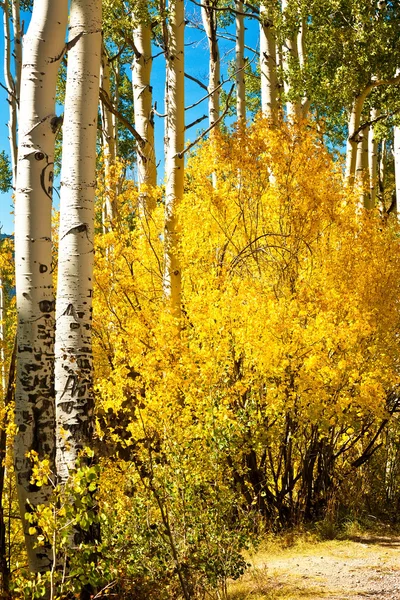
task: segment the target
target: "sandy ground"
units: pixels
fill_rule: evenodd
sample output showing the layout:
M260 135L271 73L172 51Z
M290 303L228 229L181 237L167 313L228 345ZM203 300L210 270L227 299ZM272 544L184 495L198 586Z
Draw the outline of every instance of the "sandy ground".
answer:
M253 597L262 598L281 598L319 600L327 599L334 600L358 600L362 598L372 598L376 600L400 600L400 538L385 533L385 535L362 537L352 540L307 544L301 547L274 553L267 552L258 554L251 560L253 567L249 583L253 589L248 596L249 600ZM269 580L269 589L263 593L261 581Z

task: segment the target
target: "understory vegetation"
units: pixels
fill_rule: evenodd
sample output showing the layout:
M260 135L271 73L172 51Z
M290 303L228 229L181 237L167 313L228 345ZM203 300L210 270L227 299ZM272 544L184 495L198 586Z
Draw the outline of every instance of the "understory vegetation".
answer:
M50 587L52 598L71 598L86 585L100 597L135 599L226 598L229 580L240 578L248 566L244 552L270 532L281 532L312 524L322 537L339 535L350 520L381 519L396 523L400 498L398 421L400 254L398 222L377 209L366 212L359 209L359 191L344 189L342 172L310 125L272 129L261 117L252 126L227 134L215 132L190 158L186 174L185 195L179 208L183 319L180 328L163 295L163 187L150 191L157 206L151 214L141 210L136 188L121 177L118 169L111 175L119 180L118 211L112 232L99 231L96 239L94 304L93 308L96 426L95 443L65 487L54 486L53 501L27 515L39 544L51 544L57 561L46 575L29 576L25 564L22 535L13 485L11 451L13 426L8 416L11 403L3 411L3 427L8 427L8 449L2 486L6 550L12 594L18 598L42 598ZM48 464L31 452L33 467L32 486L54 481ZM13 301L8 301L8 347L12 346ZM100 180L97 193L100 213L106 181ZM12 261L3 242L4 266Z

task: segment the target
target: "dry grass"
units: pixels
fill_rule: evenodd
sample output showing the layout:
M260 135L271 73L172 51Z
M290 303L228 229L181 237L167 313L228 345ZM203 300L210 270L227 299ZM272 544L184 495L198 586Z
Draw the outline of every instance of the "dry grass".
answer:
M381 530L382 537L372 535L353 527L349 534L350 539L320 541L317 536L302 532L291 533L284 536L268 538L256 552L247 554L246 558L251 566L242 578L235 582L231 582L228 588L228 600L319 600L333 598L347 598L348 590L352 589L352 581L347 578L345 571L361 573L364 569L373 570L377 575L392 569L391 564L384 564L391 561L400 549L400 538L384 537L387 532ZM326 585L326 571L328 561L334 568L343 566L342 575L336 582L331 580ZM347 569L354 563L355 569ZM315 569L309 566L314 565Z

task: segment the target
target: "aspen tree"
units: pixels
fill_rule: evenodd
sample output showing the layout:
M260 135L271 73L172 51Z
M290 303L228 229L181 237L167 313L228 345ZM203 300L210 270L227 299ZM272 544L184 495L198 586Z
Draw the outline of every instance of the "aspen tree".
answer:
M219 117L219 107L220 93L219 89L220 83L220 57L218 40L217 35L217 18L215 9L217 4L217 0L204 0L201 10L203 25L207 36L209 49L209 76L208 85L209 101L208 105L209 119L209 126L213 126Z
M371 78L371 80L354 98L351 108L348 129L348 135L346 153L346 165L345 176L347 184L352 185L354 182L357 158L357 135L360 129L361 117L365 101L373 89L377 87L391 85L396 85L400 83L400 73L397 73L393 78L385 79L379 79L375 77Z
M244 52L245 38L245 34L243 10L243 2L239 0L235 0L235 5L236 15L235 19L236 25L236 41L235 52L236 74L236 92L237 96L236 103L237 120L238 122L246 120L245 79L245 75L244 71L245 65Z
M116 159L116 144L114 123L113 116L105 102L100 101L100 106L101 122L102 128L101 132L103 151L104 166L105 186L105 196L103 204L102 217L104 231L108 231L112 228L112 224L115 214L115 201L117 193L114 175L114 170ZM109 60L105 48L103 44L102 51L100 86L106 96L111 99L110 70Z
M94 210L97 115L101 53L101 27L102 21L101 0L72 0L70 13L69 38L73 43L69 52L63 132L63 145L60 210L59 258L56 312L55 377L57 430L56 435L57 450L56 454L57 472L60 482L64 483L75 466L79 451L90 443L92 431L93 398L91 332Z
M261 105L263 115L269 119L273 125L277 125L278 109L278 104L277 91L278 87L277 74L276 39L275 37L274 26L270 4L267 5L267 0L260 3L260 65L261 87Z
M17 112L19 97L19 92L21 65L19 64L14 65L16 74L14 78L12 74L11 63L12 55L17 51L20 58L21 51L14 42L14 48L11 39L10 23L9 0L4 0L1 4L3 11L4 50L4 78L8 94L7 99L9 106L8 135L9 139L12 171L14 190L16 185L17 159ZM17 11L13 5L13 12ZM15 42L15 34L13 34L14 38Z
M356 173L355 178L356 182L360 187L360 205L368 209L372 208L370 200L369 185L370 180L369 171L369 159L368 155L369 151L369 127L364 127L359 136L359 140L357 146L357 154Z
M369 147L368 148L369 181L370 183L370 198L371 208L374 208L376 203L377 183L377 179L378 175L377 171L378 167L378 142L376 136L376 128L373 124L370 130L370 134L368 140ZM379 115L379 111L376 109L372 109L370 115L372 123L377 119Z
M292 92L292 86L290 82L289 71L293 60L298 60L298 48L297 44L298 40L297 35L293 35L288 32L284 41L282 51L282 65L284 72L283 81L284 87L284 91L286 98L286 114L289 121L293 122L301 118L301 103L297 100L293 101L289 99ZM289 0L282 0L282 12L284 21L287 29L290 30L288 17L289 5Z
M183 198L184 182L184 133L185 129L184 80L184 0L171 0L169 4L167 32L166 59L167 64L166 83L166 187L165 210L165 232L164 236L165 250L164 294L170 302L172 314L179 320L181 313L181 268L178 254L179 238L179 225L177 219L177 206Z
M53 371L54 349L54 303L51 268L51 220L54 146L58 120L55 114L55 97L58 68L64 51L68 9L68 1L39 0L34 2L31 20L28 31L24 38L24 46L21 85L18 162L15 210L15 248L17 315L17 374L15 400L16 422L18 429L15 441L15 466L19 501L27 546L29 565L32 571L43 571L49 568L52 560L48 546L34 548L36 540L29 532L29 528L24 516L29 507L48 502L51 491L50 485L35 488L31 483L31 463L26 453L35 449L40 459L49 457L51 469L54 463L54 386Z
M135 122L135 127L143 142L137 144L138 185L140 193L140 203L144 212L153 210L155 206L151 196L146 193L146 188L156 186L157 180L157 175L155 157L154 132L154 118L152 102L152 89L151 82L152 60L151 37L151 26L147 0L138 0L133 14L135 51L132 69L132 79Z

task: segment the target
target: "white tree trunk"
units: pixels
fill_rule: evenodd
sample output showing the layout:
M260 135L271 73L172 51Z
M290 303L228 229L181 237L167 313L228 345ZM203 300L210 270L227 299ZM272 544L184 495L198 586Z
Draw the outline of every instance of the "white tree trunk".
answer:
M352 139L357 135L355 133L360 126L361 114L365 98L364 94L359 94L354 100L350 116L348 131L348 136L346 154L346 169L345 176L348 184L352 185L354 182L357 158L357 150L358 144L356 139Z
M260 64L261 86L261 103L263 115L269 119L273 125L277 125L278 113L278 102L277 91L278 87L277 76L277 66L276 41L272 16L266 5L266 0L260 4Z
M68 0L40 0L34 2L31 20L28 31L24 38L24 52L21 85L18 163L15 214L15 247L17 314L18 318L17 333L18 346L17 350L16 419L18 430L15 441L15 465L18 492L30 568L34 571L44 571L51 566L51 556L49 547L33 548L35 537L30 535L24 515L28 508L27 501L34 505L46 503L51 492L50 486L46 485L36 489L30 482L31 474L31 463L25 453L34 449L42 460L47 454L54 465L54 386L53 371L54 349L54 304L52 278L51 218L54 148L57 120L55 114L55 100L57 73L65 45L68 5Z
M235 53L236 61L235 59L236 69L236 95L237 93L236 104L237 120L238 122L246 120L246 108L245 85L245 67L244 52L245 34L244 23L243 8L243 2L239 0L235 0L236 19L236 42Z
M216 2L212 0L205 0L201 10L203 25L207 36L209 48L209 72L208 93L210 94L208 107L209 117L209 126L213 126L219 117L220 85L220 58L217 34L217 18L215 8Z
M369 167L369 127L365 127L360 134L360 140L357 146L356 177L355 175L356 182L360 187L360 206L369 209L371 208L369 184L370 180Z
M371 208L375 207L376 202L378 178L378 143L376 137L375 125L373 125L370 130L368 155L369 165L370 189L370 198ZM371 118L371 121L375 120L379 115L379 111L377 109L373 109L370 114Z
M56 463L59 481L65 482L71 470L75 468L79 451L90 444L92 433L93 394L92 381L92 352L91 341L92 319L94 198L96 182L96 140L101 52L101 0L71 0L69 40L76 40L69 52L63 132L62 174L61 181L58 282L56 309L55 380L56 395L57 445Z
M13 76L11 70L11 57L17 47L14 42L14 49L12 46L10 30L10 17L8 0L4 0L2 4L3 14L4 46L4 78L8 94L7 99L9 106L8 135L9 139L13 188L15 189L16 185L17 165L17 158L18 154L17 147L17 111L19 95L19 79L17 87L17 81ZM15 74L20 76L20 70Z
M177 218L177 206L183 197L184 183L184 158L182 154L184 147L185 115L184 102L184 0L170 0L168 22L168 46L166 50L167 65L166 84L166 111L167 115L166 132L166 189L165 212L165 234L164 238L165 250L164 291L170 303L172 313L179 321L181 313L181 268L178 254L179 238L179 226Z
M17 103L19 102L20 94L21 71L22 67L22 31L20 19L20 0L11 0L12 12L13 33L14 41L13 47L14 67L15 95L16 93Z
M299 65L302 74L306 65L307 47L306 49L307 26L307 22L306 18L302 17L301 19L300 26L297 37L297 49ZM301 101L300 112L301 118L305 119L307 118L309 109L311 104L310 99L304 95Z
M157 177L154 138L154 118L152 102L151 72L152 68L151 27L147 0L138 0L133 17L134 21L134 38L136 50L133 62L132 80L134 104L135 126L136 130L144 141L144 144L137 144L137 157L138 179L141 208L145 213L154 209L155 205L151 195L146 194L146 189L157 185Z
M297 35L295 36L288 36L284 42L282 50L283 83L286 100L286 113L288 121L292 123L298 121L301 117L301 102L298 100L291 99L292 92L292 88L289 76L291 64L293 60L298 60L298 45ZM287 15L286 15L288 8L288 0L282 0L282 13L284 21L286 21Z
M104 231L110 231L112 228L113 220L116 212L115 207L117 192L117 188L115 180L116 146L114 123L112 114L104 102L100 102L100 109L102 129L102 138L105 184L105 195L103 203L102 218ZM108 57L105 49L103 45L102 52L100 86L106 95L111 101L110 69Z

